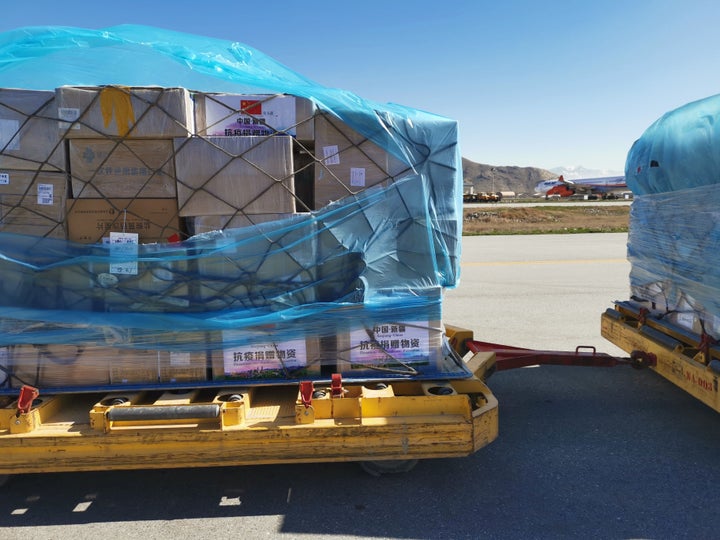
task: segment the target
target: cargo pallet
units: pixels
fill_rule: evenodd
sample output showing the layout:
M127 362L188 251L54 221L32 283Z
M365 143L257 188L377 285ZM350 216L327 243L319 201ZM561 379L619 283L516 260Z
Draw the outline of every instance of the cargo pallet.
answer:
M162 468L173 468L321 462L358 461L372 474L406 471L420 459L468 456L493 441L498 435L498 402L482 379L487 365L492 364L493 354L475 354L466 364L476 375L459 380L366 382L345 384L339 376L333 376L329 383L307 382L275 386L192 388L181 389L97 392L41 395L33 387L23 386L19 396L6 396L0 412L0 474ZM465 344L454 340L462 348Z
M709 335L696 333L666 321L639 305L628 301L616 303L614 308L609 308L601 317L601 335L606 339L625 351L636 355L642 355L651 360L651 368L669 381L718 412L720 412L720 397L718 380L720 376L720 346Z
M460 379L431 381L405 380L345 382L335 374L328 383L313 381L273 386L238 386L172 389L113 389L107 392L67 393L41 396L35 388L23 386L18 397L5 396L0 404L0 475L30 473L228 466L322 462L359 462L371 475L409 471L420 459L465 457L493 442L498 437L498 402L485 381L495 372L532 365L559 365L610 367L624 364L639 368L654 365L654 356L637 353L628 358L618 358L581 346L570 352L533 350L473 340L472 331L445 325L451 346L463 359L471 376Z

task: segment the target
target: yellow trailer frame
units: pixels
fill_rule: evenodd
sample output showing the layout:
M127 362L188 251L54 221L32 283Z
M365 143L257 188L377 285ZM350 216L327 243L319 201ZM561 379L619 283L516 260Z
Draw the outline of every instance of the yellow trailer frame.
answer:
M669 323L651 315L643 309L629 302L620 302L601 315L601 335L620 348L631 354L643 354L652 358L651 368L668 380L718 412L720 412L720 397L718 379L720 375L716 370L716 366L720 365L720 349L707 337Z
M468 456L493 441L498 435L498 402L482 379L494 357L478 353L466 361L474 376L466 379L434 381L394 381L313 388L311 400L296 385L198 389L183 391L157 391L40 395L26 408L14 398L6 398L0 409L0 474L77 471L354 461L376 464L375 471L395 471L419 459ZM449 328L450 339L460 350L471 332Z

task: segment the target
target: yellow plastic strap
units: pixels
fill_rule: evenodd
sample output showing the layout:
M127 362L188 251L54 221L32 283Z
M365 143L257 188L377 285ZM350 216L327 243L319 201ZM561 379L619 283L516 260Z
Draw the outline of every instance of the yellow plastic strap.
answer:
M135 122L135 118L129 88L117 87L104 87L100 93L100 103L105 129L109 126L112 121L114 114L119 136L126 136L130 128Z

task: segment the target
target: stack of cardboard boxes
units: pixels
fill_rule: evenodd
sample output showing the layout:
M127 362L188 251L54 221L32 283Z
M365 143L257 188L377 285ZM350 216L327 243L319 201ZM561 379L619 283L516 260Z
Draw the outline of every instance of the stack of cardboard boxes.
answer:
M15 89L0 89L0 231L46 237L65 238L65 202L67 195L67 169L65 145L57 123L57 106L54 92L34 91Z
M49 269L42 279L57 282L56 308L106 313L216 311L269 307L269 297L278 298L287 306L339 300L352 291L362 270L362 254L348 252L340 236L309 217L309 212L377 185L390 185L408 166L330 114L316 112L312 100L286 95L250 95L191 92L180 88L63 87L51 92L0 89L0 231L63 239L82 244L109 244L110 259ZM24 345L10 348L18 379L46 386L143 383L231 378L310 376L320 373L321 366L349 353L334 369L353 364L383 363L397 353L409 364L435 361L442 337L439 304L432 303L424 323L380 320L349 330L328 345L312 330L288 334L286 327L223 331L187 333L177 341L206 342L206 351L176 352L114 347L109 344L77 345ZM305 217L309 225L257 234L255 239L239 241L230 230ZM399 249L412 259L413 241L405 226ZM203 240L190 255L181 240L202 234ZM368 346L368 326L371 330L375 346ZM384 351L381 361L367 351ZM288 338L278 343L275 334Z

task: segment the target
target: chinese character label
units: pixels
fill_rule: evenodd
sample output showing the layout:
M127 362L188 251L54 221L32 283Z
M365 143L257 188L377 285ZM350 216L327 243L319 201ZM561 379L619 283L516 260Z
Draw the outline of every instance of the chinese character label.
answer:
M139 238L137 233L109 232L110 253L111 257L117 257L125 260L110 264L110 273L115 274L134 275L138 274L137 254L138 242Z
M324 160L322 162L326 165L340 165L339 149L337 145L330 145L322 147Z
M365 187L366 183L365 171L366 172L365 168L350 168L350 185L354 187Z

